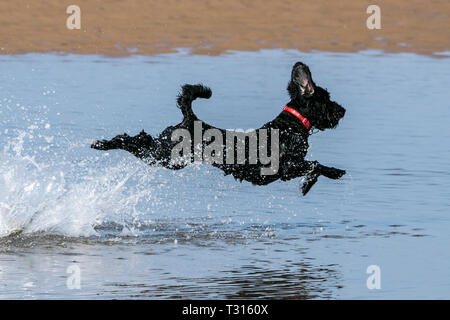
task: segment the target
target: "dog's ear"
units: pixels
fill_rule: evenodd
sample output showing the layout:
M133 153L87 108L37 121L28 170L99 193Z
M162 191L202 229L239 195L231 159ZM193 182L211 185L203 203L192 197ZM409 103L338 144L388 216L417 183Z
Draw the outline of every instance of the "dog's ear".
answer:
M296 100L301 94L300 90L295 80L298 76L298 71L297 73L298 68L302 68L306 65L299 61L297 62L296 62L292 68L291 74L291 78L288 84L287 89L289 95L292 100Z
M301 96L310 96L314 93L314 89L316 85L312 79L312 76L308 66L300 61L295 63L292 69L291 78L288 84L287 90L291 98L291 99L295 100Z
M295 100L301 95L299 87L291 79L288 84L287 89L289 95L291 99L291 100Z

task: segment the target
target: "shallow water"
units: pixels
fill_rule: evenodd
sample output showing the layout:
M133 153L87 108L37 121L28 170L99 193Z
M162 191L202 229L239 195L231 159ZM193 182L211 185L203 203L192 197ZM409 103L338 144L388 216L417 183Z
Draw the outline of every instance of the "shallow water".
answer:
M450 159L449 98L450 64L447 56L438 59L408 54L385 54L370 51L355 54L305 53L294 51L269 50L253 53L234 53L217 57L193 56L186 53L118 58L91 56L32 54L0 57L0 298L334 298L449 298L450 286L449 221ZM333 98L347 108L346 116L337 129L312 135L308 158L346 170L348 175L336 182L322 177L305 198L300 195L297 180L259 187L237 182L209 165L194 165L177 172L147 166L124 151L101 152L88 148L91 140L124 132L134 135L143 129L155 135L168 125L178 123L182 116L174 103L180 84L201 82L213 88L213 98L193 103L196 114L207 122L225 128L255 128L275 117L288 99L285 89L292 64L299 60L306 62L311 68L315 82L329 89ZM368 290L366 269L375 264L381 269L381 289ZM80 270L80 290L66 285L74 266Z

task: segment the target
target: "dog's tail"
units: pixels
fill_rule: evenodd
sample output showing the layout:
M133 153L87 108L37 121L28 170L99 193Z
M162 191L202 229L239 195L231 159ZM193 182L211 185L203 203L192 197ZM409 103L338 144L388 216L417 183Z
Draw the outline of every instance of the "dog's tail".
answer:
M203 98L208 99L211 97L212 93L211 89L207 87L200 84L192 85L186 84L182 86L182 92L178 95L177 99L177 103L181 110L185 119L190 118L196 119L196 117L192 110L192 101L198 98Z

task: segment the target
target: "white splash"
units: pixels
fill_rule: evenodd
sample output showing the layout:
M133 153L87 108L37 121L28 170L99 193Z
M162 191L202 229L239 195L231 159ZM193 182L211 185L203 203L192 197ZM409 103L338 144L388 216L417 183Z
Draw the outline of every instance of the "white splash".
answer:
M126 227L126 222L134 219L142 213L137 206L141 200L147 201L152 200L151 189L147 188L149 177L142 173L144 164L137 162L121 161L111 166L96 167L89 163L80 172L80 164L57 159L49 159L44 162L37 161L34 156L23 154L24 142L30 135L26 132L21 132L15 139L11 139L0 153L0 238L16 232L28 233L41 232L60 234L68 236L92 236L98 234L94 227L105 221L112 221ZM131 191L129 181L136 178L141 180L141 188L134 183Z

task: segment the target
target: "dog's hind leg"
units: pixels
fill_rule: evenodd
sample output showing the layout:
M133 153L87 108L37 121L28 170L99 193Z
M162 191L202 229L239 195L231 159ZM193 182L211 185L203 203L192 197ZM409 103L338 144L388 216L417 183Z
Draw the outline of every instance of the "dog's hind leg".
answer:
M152 153L155 149L155 142L153 138L148 134L142 131L137 135L132 137L125 133L117 135L117 136L110 140L97 140L91 144L91 148L100 150L123 149L133 154L139 158L146 158L150 157Z

